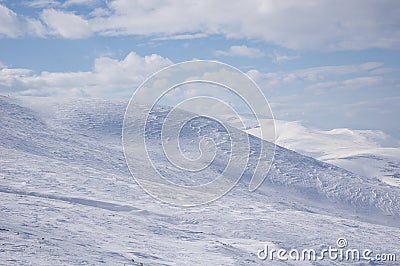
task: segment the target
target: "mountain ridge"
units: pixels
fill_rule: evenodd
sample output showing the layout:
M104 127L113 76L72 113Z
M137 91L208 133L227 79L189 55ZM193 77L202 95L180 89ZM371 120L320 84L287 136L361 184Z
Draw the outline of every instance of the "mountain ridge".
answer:
M353 245L363 247L369 242L380 251L393 251L399 240L399 190L378 181L355 175L347 171L277 146L274 163L263 185L254 192L248 192L251 165L237 186L221 199L201 207L184 209L161 204L142 191L131 177L124 160L119 136L126 103L100 100L71 100L56 102L46 99L12 99L1 97L0 102L1 115L0 138L2 184L0 188L0 196L3 202L2 212L8 213L9 219L1 218L2 227L8 230L2 233L7 248L4 253L8 263L17 256L17 263L24 264L28 261L40 262L35 256L16 247L28 242L44 261L96 264L103 260L107 264L124 263L133 260L153 265L170 265L180 260L183 264L196 263L206 266L211 260L222 265L240 264L244 261L257 266L257 249L263 247L262 242L269 242L282 247L316 247L337 241L331 237L347 236ZM188 254L200 254L208 256L201 263L197 257ZM174 239L174 245L183 249L175 254L170 239ZM32 241L37 238L42 248L38 248ZM259 139L250 137L256 146ZM69 249L69 254L62 252L63 247ZM374 231L374 236L363 232ZM332 232L321 238L326 232Z

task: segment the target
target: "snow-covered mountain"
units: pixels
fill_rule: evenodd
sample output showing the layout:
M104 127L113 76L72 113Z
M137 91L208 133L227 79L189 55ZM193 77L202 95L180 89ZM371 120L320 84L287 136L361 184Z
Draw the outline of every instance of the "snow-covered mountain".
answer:
M340 167L362 176L373 178L377 178L388 184L395 186L400 186L400 144L383 132L378 130L355 130L344 128L340 128L326 131L317 129L307 128L297 121L290 121L275 120L276 132L276 142L277 144L300 153ZM245 131L259 137L259 128L254 127Z
M274 163L263 184L254 192L248 192L248 173L227 195L216 201L199 207L181 208L160 203L142 191L131 176L126 165L121 144L122 121L127 102L85 99L17 98L0 97L0 210L0 264L9 265L235 265L263 265L269 262L257 259L257 252L267 244L272 248L321 249L336 245L336 239L345 237L350 248L370 249L377 253L397 253L400 241L400 188L387 185L379 180L357 175L343 169L277 146ZM200 128L224 146L223 134L217 134L212 121L204 119L193 122L193 129ZM196 140L201 137L198 130L187 130L185 140ZM316 262L303 262L300 264L342 264L341 261L327 260ZM203 178L223 170L215 163ZM153 155L159 158L160 165L168 163L157 150L153 149ZM174 171L170 177L185 182L185 176ZM156 123L168 109L159 109L160 114L151 117ZM257 147L261 140L250 136L252 147ZM251 172L251 163L257 152L250 155L250 164L247 170ZM287 264L291 262L274 261L274 264ZM189 154L195 150L186 149Z

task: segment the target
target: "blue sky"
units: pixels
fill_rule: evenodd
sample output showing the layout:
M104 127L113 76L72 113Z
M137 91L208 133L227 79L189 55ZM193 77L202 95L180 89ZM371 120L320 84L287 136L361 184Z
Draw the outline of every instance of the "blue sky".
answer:
M297 1L187 1L69 0L65 1L47 0L0 0L0 94L68 97L129 98L133 92L149 75L171 64L194 59L212 59L233 65L246 73L256 81L269 101L276 118L286 120L298 120L309 126L325 129L344 127L355 129L379 129L399 139L398 121L400 94L400 1L319 1L315 0Z

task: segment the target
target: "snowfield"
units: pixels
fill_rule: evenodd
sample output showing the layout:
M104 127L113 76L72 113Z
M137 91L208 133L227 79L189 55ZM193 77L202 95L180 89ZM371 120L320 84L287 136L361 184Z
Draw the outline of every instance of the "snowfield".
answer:
M249 175L260 139L250 136L252 148L249 166L240 182L228 194L216 201L199 207L187 208L174 207L156 200L144 192L135 182L126 165L121 142L122 123L127 101L77 99L65 100L46 98L10 98L0 96L0 265L269 265L272 261L261 261L256 254L266 244L271 248L322 250L329 246L336 247L337 238L346 238L350 249L371 249L375 253L396 253L399 261L400 225L400 188L367 176L359 175L279 146L276 147L275 159L264 183L254 192L248 192ZM191 141L197 140L204 134L213 138L223 152L226 139L210 120L193 121L182 138L187 153L196 157L196 149L190 148ZM222 171L226 153L222 153L216 162L198 179L184 176L178 171L170 173L170 178L178 182L196 182L205 181ZM298 262L274 260L272 265L340 265L344 262L326 259L321 261L306 261ZM155 147L150 153L168 170L167 161ZM156 122L164 116L165 108L151 118ZM150 145L157 146L157 140L150 138ZM366 260L350 264L365 265Z
M377 178L386 183L393 186L400 186L400 143L381 131L377 130L355 130L344 128L335 129L327 131L315 129L307 128L297 121L289 121L275 120L276 130L277 134L276 139L277 144L300 153L340 167L362 176L373 178ZM260 137L259 128L252 128L245 131L248 133Z

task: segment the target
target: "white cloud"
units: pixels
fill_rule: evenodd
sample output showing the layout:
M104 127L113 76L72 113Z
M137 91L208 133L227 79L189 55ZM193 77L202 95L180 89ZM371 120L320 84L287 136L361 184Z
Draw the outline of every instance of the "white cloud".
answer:
M41 14L41 18L51 31L50 34L58 36L71 39L82 38L90 36L92 32L88 21L81 17L75 14L70 12L66 12L53 9L45 9Z
M96 5L97 0L69 0L62 5L59 1L45 0L36 0L24 3L32 7L51 8L61 8L57 10L51 9L44 12L41 16L52 32L46 35L56 34L65 38L86 38L92 33L103 35L136 35L169 38L174 38L216 35L222 35L228 38L253 39L275 44L279 46L295 50L359 50L371 48L400 49L400 22L399 18L400 6L397 0L388 1L356 0L350 2L346 1L322 1L316 0L294 1L263 0L233 1L224 0L216 1L207 0L195 3L189 0L177 1L146 1L114 0L106 1L106 6L91 12L90 10L80 16L61 9L67 6L70 10L80 5ZM0 10L1 18L0 34L10 37L16 37L15 31L10 30L17 24L17 15L2 5ZM290 58L284 56L276 59L282 61Z
M32 71L28 69L16 69L4 68L0 70L0 93L12 93L22 95L59 96L81 96L104 97L129 97L132 93L148 76L173 63L168 59L155 54L148 56L142 57L131 51L123 60L119 60L107 57L102 57L95 59L93 71L77 72L43 72L36 74Z
M239 57L260 57L264 56L264 53L260 50L256 48L252 48L245 45L240 45L242 46L231 46L228 51L225 51L219 50L215 52L217 55Z
M320 1L316 0L294 1L261 0L237 1L202 1L195 4L191 1L139 1L115 0L109 2L109 9L113 11L111 16L94 19L94 30L101 34L112 35L172 35L193 33L222 34L229 38L250 38L259 39L292 49L342 50L363 49L376 47L398 49L400 45L400 21L398 17L400 10L400 5L395 1L378 2L361 0L348 2Z
M24 79L30 75L31 75L31 70L27 69L10 69L6 67L0 70L0 88L8 88L12 87L13 89L18 91L22 89L20 88L23 87ZM5 89L4 92L9 92L9 89Z
M48 30L43 24L40 20L31 18L27 18L26 21L27 29L29 33L35 36L44 37L48 34Z
M0 4L0 38L1 36L12 37L17 37L21 34L20 25L18 18L16 13L9 9L5 6Z

